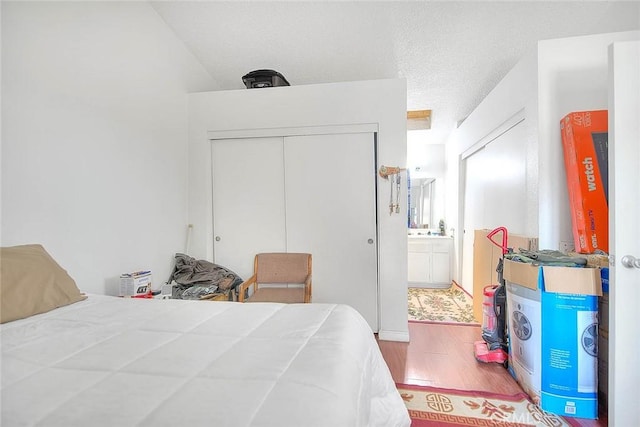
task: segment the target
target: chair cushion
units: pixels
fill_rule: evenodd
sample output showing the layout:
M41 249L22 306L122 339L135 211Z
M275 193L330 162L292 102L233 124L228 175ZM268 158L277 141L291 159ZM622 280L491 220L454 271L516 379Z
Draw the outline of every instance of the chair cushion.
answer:
M304 288L302 287L285 288L279 287L262 287L257 290L246 302L269 302L292 303L304 303Z

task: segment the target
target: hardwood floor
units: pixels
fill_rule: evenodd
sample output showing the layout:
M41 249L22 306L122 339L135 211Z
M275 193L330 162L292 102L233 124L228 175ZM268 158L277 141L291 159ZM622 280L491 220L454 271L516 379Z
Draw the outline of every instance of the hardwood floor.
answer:
M412 384L455 389L484 391L502 394L514 394L523 392L519 385L502 365L493 363L487 364L478 362L474 355L474 342L481 339L481 327L477 326L409 322L410 343L383 341L377 341L383 356L396 383ZM572 419L584 427L607 426L606 409L602 409L599 420Z

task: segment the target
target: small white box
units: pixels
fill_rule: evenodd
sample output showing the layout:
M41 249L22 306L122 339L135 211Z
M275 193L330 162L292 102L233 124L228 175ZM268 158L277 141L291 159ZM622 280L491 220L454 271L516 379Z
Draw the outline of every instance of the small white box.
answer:
M150 293L152 280L151 279L151 271L140 271L138 272L121 274L120 279L120 296L141 297L145 296Z

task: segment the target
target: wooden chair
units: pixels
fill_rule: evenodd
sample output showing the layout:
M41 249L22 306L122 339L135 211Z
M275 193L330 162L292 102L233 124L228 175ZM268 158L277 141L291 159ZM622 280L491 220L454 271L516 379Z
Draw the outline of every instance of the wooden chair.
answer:
M254 263L254 274L238 287L238 302L271 302L294 303L310 303L312 292L312 254L300 253L260 253L255 256ZM252 294L246 297L247 289L252 286Z

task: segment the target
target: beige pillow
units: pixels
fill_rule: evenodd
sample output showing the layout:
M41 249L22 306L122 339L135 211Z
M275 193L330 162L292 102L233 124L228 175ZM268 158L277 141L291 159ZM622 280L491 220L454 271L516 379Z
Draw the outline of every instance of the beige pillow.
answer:
M0 323L7 322L28 317L32 315L42 313L85 299L87 297L80 293L73 279L56 262L41 245L35 244L0 248L0 298L1 302L0 315Z

